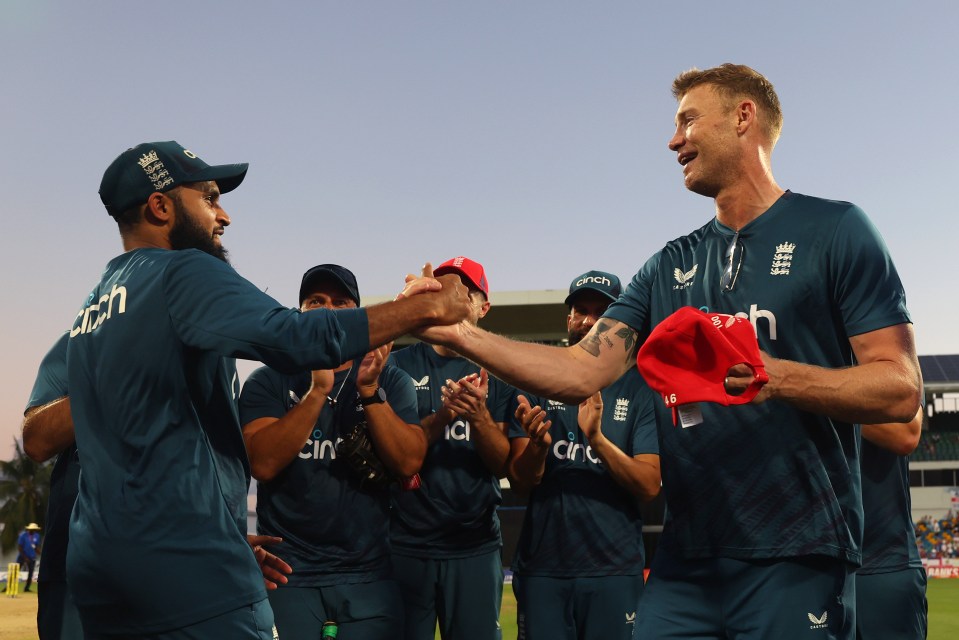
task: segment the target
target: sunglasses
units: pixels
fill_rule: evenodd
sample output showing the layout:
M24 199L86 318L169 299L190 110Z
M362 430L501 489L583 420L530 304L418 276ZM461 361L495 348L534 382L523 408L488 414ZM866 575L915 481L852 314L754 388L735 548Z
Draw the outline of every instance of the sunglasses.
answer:
M744 246L737 231L733 237L726 251L726 265L721 277L720 284L723 291L731 291L734 287L742 266L744 255Z

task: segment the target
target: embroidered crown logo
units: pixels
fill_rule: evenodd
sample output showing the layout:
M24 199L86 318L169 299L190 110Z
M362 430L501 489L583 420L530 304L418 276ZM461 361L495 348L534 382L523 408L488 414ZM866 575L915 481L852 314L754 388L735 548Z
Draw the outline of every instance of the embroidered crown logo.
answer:
M629 400L625 398L617 398L613 416L613 421L626 421L629 404Z
M789 275L792 264L793 254L796 247L796 243L785 242L776 246L776 251L771 264L770 275L778 276L783 275Z
M158 155L155 150L150 152L143 155L138 161L140 167L146 169L148 165L159 161Z
M792 254L796 247L794 243L787 242L777 245L776 250L777 253L785 253Z

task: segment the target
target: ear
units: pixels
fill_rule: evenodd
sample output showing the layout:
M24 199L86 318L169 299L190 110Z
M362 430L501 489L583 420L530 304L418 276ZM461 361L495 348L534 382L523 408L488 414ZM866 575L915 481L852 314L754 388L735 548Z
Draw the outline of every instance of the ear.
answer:
M162 225L172 222L175 214L174 203L170 197L160 192L154 192L149 197L146 203L145 212L145 219L152 224L157 225Z
M752 100L743 100L736 106L737 126L737 133L743 136L752 126L757 126L756 119L757 118L756 105Z
M489 301L484 301L479 313L479 318L483 318L488 312L491 306Z

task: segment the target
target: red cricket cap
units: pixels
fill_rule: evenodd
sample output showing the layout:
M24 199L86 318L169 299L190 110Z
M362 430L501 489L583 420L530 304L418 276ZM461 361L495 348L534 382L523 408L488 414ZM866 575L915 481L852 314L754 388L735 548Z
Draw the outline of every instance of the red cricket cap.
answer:
M489 298L489 288L488 283L483 266L481 264L463 256L458 256L443 263L433 270L434 275L438 276L450 273L454 273L461 276L465 280L464 284L471 286L483 292L487 299Z
M640 349L637 358L637 366L649 386L662 395L667 407L672 407L675 421L677 405L706 401L729 405L745 404L751 401L769 379L762 361L754 328L746 318L715 313L707 313L692 307L682 307L656 326ZM724 384L729 368L738 364L745 364L752 369L755 378L741 395L731 395L726 392Z

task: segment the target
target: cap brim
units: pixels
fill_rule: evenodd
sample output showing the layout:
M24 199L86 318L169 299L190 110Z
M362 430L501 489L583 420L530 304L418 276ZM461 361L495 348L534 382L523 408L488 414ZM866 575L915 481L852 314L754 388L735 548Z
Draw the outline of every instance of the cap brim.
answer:
M440 267L433 271L433 276L439 276L449 274L455 274L459 276L467 283L470 288L477 290L485 294L485 292L481 286L477 283L464 271L456 267L450 266Z
M565 305L569 306L572 300L584 291L589 290L594 291L608 298L611 302L615 302L617 298L606 291L589 286L583 286L578 289L567 296L564 302Z
M361 306L358 297L354 297L351 285L338 274L332 270L324 269L314 271L306 280L301 283L299 298L299 302L301 305L305 297L304 293L317 282L322 281L333 281L343 288L358 306Z
M248 170L249 163L240 163L238 164L218 165L209 167L191 175L190 179L196 182L211 181L215 181L221 194L230 192L238 187L244 179Z

